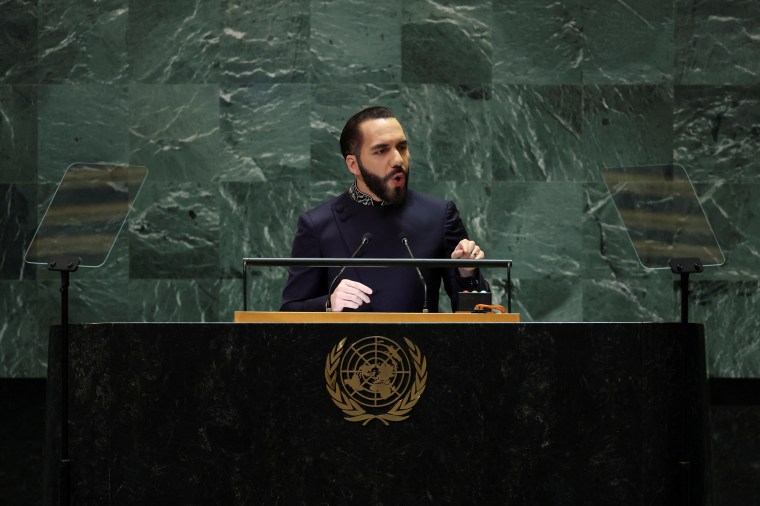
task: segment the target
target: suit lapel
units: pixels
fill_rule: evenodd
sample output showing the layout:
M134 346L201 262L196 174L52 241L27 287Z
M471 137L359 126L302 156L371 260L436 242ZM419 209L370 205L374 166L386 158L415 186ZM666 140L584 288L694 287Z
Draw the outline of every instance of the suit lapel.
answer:
M343 256L347 258L351 256L358 245L362 234L365 233L361 229L361 220L357 213L350 212L350 207L356 204L351 199L347 192L336 199L331 207L334 222L337 232L342 241L343 251L341 252L336 251L336 256Z

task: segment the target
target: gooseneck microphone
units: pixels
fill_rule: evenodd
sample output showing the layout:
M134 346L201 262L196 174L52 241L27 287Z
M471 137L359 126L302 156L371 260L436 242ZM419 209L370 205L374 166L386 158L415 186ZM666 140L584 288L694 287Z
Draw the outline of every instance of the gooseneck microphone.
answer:
M339 272L332 281L329 287L327 298L325 305L325 309L327 312L331 312L331 304L330 300L332 292L337 281L346 269L346 266L343 266ZM372 239L372 234L368 232L363 235L360 243L350 258L356 257L360 252Z
M427 286L419 267L415 266L416 271L424 290L423 313L428 313L428 303ZM406 248L411 259L415 259L409 246L409 242L405 232L402 231L399 236L403 244Z

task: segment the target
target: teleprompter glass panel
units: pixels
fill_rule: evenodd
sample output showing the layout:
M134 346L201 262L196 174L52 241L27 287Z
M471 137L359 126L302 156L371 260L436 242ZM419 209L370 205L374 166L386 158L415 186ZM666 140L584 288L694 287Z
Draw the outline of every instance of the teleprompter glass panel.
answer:
M54 256L65 255L81 257L81 267L98 267L104 264L146 177L148 170L144 167L98 164L74 163L68 167L25 255L25 261L34 264L46 264Z
M716 266L724 263L725 259L685 169L676 164L602 169L602 175L629 236L640 263L647 269L669 269L669 260L675 258L699 258L704 266Z

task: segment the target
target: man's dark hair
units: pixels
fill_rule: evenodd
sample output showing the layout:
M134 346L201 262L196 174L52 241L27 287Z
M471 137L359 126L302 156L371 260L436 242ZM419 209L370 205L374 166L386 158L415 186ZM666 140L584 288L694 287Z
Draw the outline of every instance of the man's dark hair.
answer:
M361 123L369 120L385 118L395 118L394 113L388 108L380 106L373 106L362 110L354 115L348 120L343 129L340 138L340 144L341 152L344 158L350 154L358 155L362 141L362 137L360 127Z

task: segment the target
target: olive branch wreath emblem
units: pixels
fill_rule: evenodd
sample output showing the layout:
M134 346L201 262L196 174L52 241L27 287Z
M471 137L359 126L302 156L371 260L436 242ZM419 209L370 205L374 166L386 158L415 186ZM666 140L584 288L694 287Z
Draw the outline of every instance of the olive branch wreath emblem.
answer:
M363 409L361 405L347 394L342 392L338 380L338 368L344 349L346 338L343 338L331 351L327 358L325 369L326 388L334 403L346 415L345 419L352 422L360 422L365 425L375 418L387 425L391 422L397 422L407 419L412 408L416 405L425 389L427 378L427 368L426 359L416 345L408 339L404 338L414 363L415 371L414 382L409 391L398 400L386 413L378 414L369 413Z

